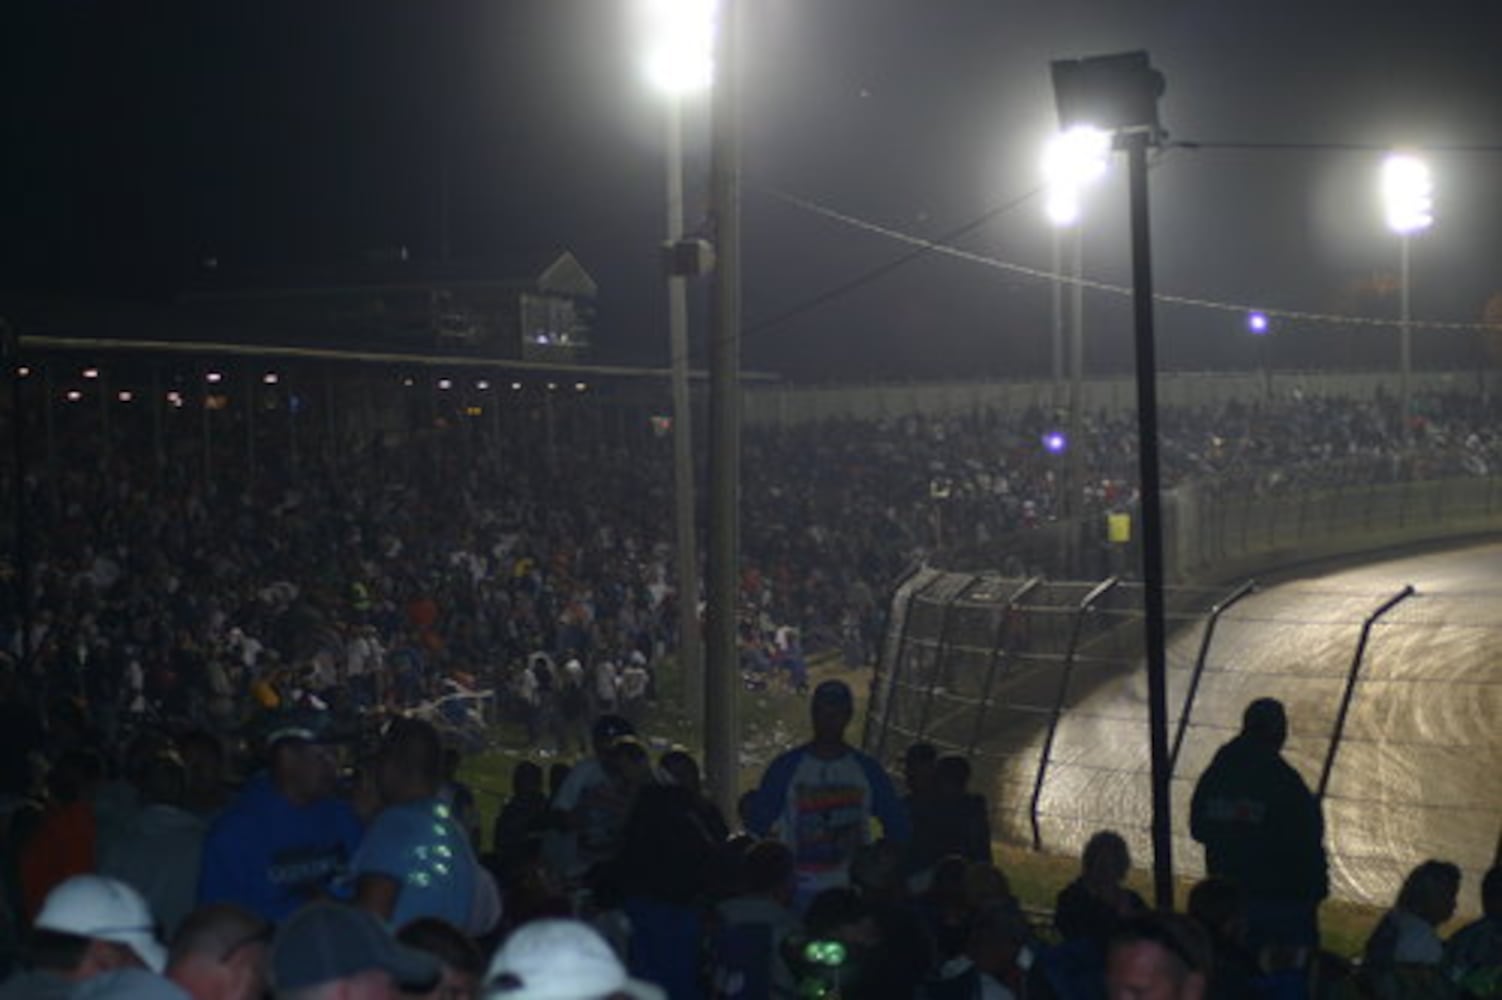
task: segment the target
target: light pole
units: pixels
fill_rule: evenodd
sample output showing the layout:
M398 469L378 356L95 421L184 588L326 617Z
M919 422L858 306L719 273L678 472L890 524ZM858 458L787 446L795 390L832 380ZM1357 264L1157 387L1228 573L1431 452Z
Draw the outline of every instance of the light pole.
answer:
M698 602L699 595L691 425L692 409L688 383L686 277L671 267L666 275L673 418L676 573L678 580L679 629L678 660L689 717L701 733L704 716L704 684ZM686 95L707 89L713 77L713 0L653 0L651 7L653 43L647 65L649 78L666 98L665 139L666 244L671 247L683 238L682 102Z
M1432 182L1427 163L1412 154L1393 153L1384 161L1381 182L1385 220L1388 228L1400 237L1400 408L1403 440L1407 442L1411 436L1411 313L1410 236L1427 228L1433 223L1433 203Z
M1088 125L1075 125L1055 135L1045 147L1042 165L1046 186L1045 213L1052 227L1053 355L1054 398L1056 407L1063 395L1064 361L1062 238L1066 230L1070 237L1070 313L1068 410L1064 478L1061 488L1064 518L1076 516L1083 455L1081 448L1083 359L1083 196L1087 187L1100 179L1106 172L1111 151L1111 134Z

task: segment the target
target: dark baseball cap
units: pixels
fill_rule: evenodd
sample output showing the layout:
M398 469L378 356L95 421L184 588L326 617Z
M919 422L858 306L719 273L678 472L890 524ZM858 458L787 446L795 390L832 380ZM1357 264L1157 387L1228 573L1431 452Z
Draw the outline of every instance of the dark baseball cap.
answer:
M425 991L439 979L440 967L434 956L398 944L375 916L365 910L332 902L314 902L294 913L279 929L273 942L270 959L272 982L278 993L297 991L375 970L386 970L403 990Z
M619 739L624 736L635 736L635 729L630 721L621 716L612 714L606 714L598 717L595 721L592 728L592 739L598 745L611 746Z
M853 707L853 695L849 686L841 680L826 680L817 685L812 696L812 703L814 707L822 707L848 709Z

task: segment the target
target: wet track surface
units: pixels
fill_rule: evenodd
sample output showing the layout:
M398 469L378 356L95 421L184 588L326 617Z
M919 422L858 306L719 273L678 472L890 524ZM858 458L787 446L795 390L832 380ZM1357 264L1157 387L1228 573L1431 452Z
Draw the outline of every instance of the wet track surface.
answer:
M1502 542L1398 557L1352 568L1324 571L1260 589L1227 611L1214 634L1172 784L1175 869L1184 875L1202 872L1202 851L1187 835L1187 806L1193 782L1218 747L1236 733L1244 705L1255 696L1276 696L1287 705L1291 731L1285 754L1313 789L1330 761L1324 808L1334 896L1389 906L1406 871L1431 856L1454 861L1465 870L1461 908L1475 911L1480 875L1492 861L1502 823ZM1058 730L1040 808L1045 841L1051 850L1077 850L1093 830L1111 826L1126 835L1141 864L1151 859L1145 676L1139 666L1078 693ZM1170 637L1169 740L1182 712L1204 631L1202 623ZM1332 737L1365 619L1410 583L1416 589L1372 626L1339 744ZM1002 780L1013 788L1027 783L1043 737L1035 734L1009 749L1014 771Z

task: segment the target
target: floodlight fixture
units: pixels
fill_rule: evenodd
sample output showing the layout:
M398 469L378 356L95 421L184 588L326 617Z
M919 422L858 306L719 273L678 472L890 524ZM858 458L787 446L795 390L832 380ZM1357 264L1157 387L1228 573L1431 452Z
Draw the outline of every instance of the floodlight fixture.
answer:
M128 390L120 390L117 395L118 400L123 403L127 403L133 401L134 395L132 391Z
M523 387L521 382L517 381L511 383L511 389L514 391L521 391Z
M1152 142L1160 133L1157 104L1166 87L1163 75L1152 67L1145 50L1073 60L1058 60L1051 63L1052 78L1060 124L1066 130L1078 125L1089 125L1112 132L1147 131Z
M81 374L84 379L93 380L99 378L100 372L97 367L91 367L83 370Z
M1051 454L1058 455L1063 453L1067 450L1068 442L1065 434L1056 430L1045 433L1041 439L1044 449Z
M65 397L69 402L76 402L82 399L82 393L77 390L70 390L66 392Z
M584 392L588 389L587 383L581 381L575 383L574 387L577 392Z
M1083 188L1100 179L1107 171L1111 146L1111 136L1103 130L1089 125L1076 125L1052 137L1045 148L1042 164L1042 171L1046 185L1045 212L1050 222L1059 227L1071 226L1080 219Z
M647 78L658 90L671 95L682 95L706 89L713 83L714 67L713 61L715 0L647 0L648 33L651 37L645 62Z
M278 373L274 372L268 372L263 375L262 380L265 385L277 385L280 379Z
M223 380L223 374L217 371L209 371L205 376L207 383L216 384Z
M1263 335L1269 332L1270 326L1269 319L1265 313L1258 311L1254 311L1249 313L1246 319L1246 325L1249 332L1256 335Z
M476 388L480 391L487 391L490 387L489 380L481 379L476 382Z
M1427 229L1433 222L1433 183L1427 163L1417 156L1406 153L1392 153L1384 161L1381 178L1381 187L1386 224L1393 233L1406 235Z
M31 367L22 365L16 368L16 375L20 378L26 378L30 376L31 372Z
M451 379L447 378L440 378L437 382L437 388L443 391L447 391L451 389L453 384Z

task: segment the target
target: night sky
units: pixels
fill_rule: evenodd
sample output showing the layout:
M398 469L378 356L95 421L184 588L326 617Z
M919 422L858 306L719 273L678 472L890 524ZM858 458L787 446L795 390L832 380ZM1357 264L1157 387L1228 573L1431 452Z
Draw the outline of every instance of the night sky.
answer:
M4 15L3 287L162 302L192 287L308 283L403 246L415 262L440 257L506 263L550 248L571 249L601 285L596 358L658 365L666 354L656 248L662 232L662 103L642 79L636 0L239 0L12 0ZM1144 48L1168 80L1160 114L1174 141L1502 148L1502 5L1482 0L1377 3L1336 0L753 0L745 3L744 206L745 364L808 381L958 375L1026 376L1047 372L1050 292L1045 282L932 253L862 282L913 247L795 206L789 195L888 229L936 240L1012 203L959 240L966 250L1032 267L1048 266L1050 238L1035 191L1041 143L1055 126L1049 60ZM1380 153L1327 149L1261 151L1167 148L1152 169L1155 269L1160 292L1319 313L1392 315L1395 297L1371 290L1397 267L1397 239L1384 231L1374 189ZM1502 283L1502 152L1435 152L1436 225L1412 242L1415 317L1473 323ZM1160 307L1160 363L1167 368L1247 367L1257 357L1237 312ZM1277 364L1327 365L1390 350L1391 331L1295 321L1276 325L1271 349ZM1128 283L1124 161L1119 161L1087 205L1086 268L1089 278ZM1127 300L1092 292L1086 311L1091 370L1124 371L1131 361ZM704 214L708 164L705 98L689 108L689 225ZM1418 364L1465 360L1468 340L1440 334L1418 345Z

